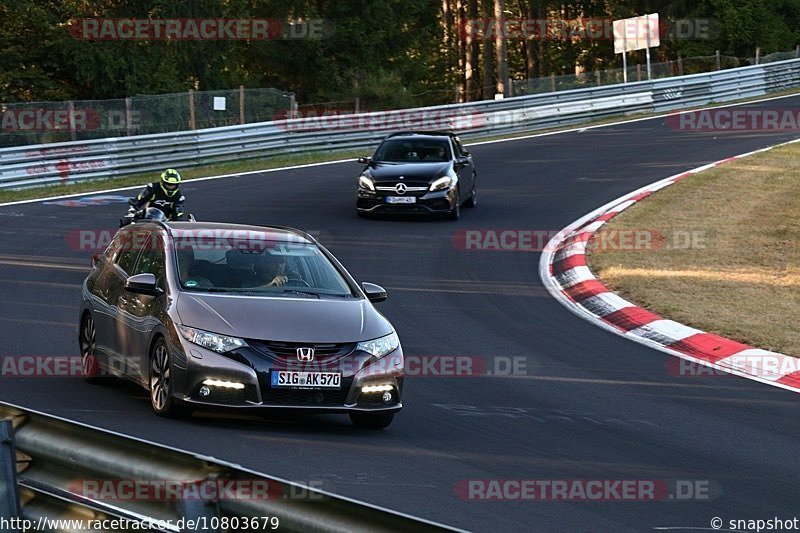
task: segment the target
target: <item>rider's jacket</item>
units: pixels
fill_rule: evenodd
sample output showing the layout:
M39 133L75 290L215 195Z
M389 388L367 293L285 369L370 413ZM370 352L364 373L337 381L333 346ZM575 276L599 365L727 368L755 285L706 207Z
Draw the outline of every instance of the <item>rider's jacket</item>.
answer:
M172 191L166 191L160 182L154 182L147 185L137 196L131 204L134 208L138 210L146 204L150 207L155 207L161 210L169 219L174 220L181 218L184 213L184 208L185 198L179 189Z

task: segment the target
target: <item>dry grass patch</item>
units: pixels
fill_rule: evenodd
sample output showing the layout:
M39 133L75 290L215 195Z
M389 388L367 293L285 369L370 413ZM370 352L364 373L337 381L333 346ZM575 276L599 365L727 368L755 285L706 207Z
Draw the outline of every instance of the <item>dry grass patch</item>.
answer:
M766 349L800 355L800 252L800 143L782 147L697 174L658 192L614 218L602 231L626 230L656 235L651 246L624 250L600 245L597 237L589 255L589 266L608 286L626 298L661 315L700 329L713 332Z

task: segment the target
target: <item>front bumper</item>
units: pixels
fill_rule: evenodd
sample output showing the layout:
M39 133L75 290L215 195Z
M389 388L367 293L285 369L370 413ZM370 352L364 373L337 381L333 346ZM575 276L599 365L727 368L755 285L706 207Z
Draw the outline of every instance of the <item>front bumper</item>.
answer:
M266 355L254 347L246 346L223 355L183 341L186 357L186 368L176 368L174 395L176 400L197 409L224 410L278 410L337 413L360 412L395 412L401 410L404 373L404 359L401 347L377 360L363 352L354 352L331 360L307 363L293 362ZM270 377L272 372L277 370L304 372L341 372L341 386L337 389L310 387L272 387ZM362 393L364 385L391 385L391 401L385 402L381 393ZM209 386L210 394L203 396L199 391L209 379L230 384L242 384L243 388Z
M385 191L371 191L360 187L357 191L357 211L364 213L382 213L389 214L393 213L404 214L445 214L456 208L457 202L457 193L455 188L447 190L423 193L418 195L409 193L402 196L416 198L414 203L391 204L387 202L387 198L398 194Z

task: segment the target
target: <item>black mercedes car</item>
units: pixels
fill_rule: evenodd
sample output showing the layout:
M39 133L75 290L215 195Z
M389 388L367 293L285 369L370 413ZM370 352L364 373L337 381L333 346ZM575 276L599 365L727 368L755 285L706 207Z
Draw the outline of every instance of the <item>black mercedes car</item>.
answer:
M476 181L476 170L472 155L465 149L456 135L450 132L402 132L393 134L384 139L371 158L359 157L358 162L366 165L358 179L357 194L357 211L360 216L397 213L442 214L456 221L460 216L461 207L475 207L477 202Z
M401 407L405 357L393 326L372 304L387 299L383 288L369 283L357 284L340 263L312 237L292 228L247 226L211 223L142 221L120 229L105 252L94 257L92 270L83 284L78 331L85 380L96 383L112 375L134 381L148 390L153 410L160 415L188 415L192 410L209 408L245 411L272 409L349 414L354 424L370 428L386 428Z

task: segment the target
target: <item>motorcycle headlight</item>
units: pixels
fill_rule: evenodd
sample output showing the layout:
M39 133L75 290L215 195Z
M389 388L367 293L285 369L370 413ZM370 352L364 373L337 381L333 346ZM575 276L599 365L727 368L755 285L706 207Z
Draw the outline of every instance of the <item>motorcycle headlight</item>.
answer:
M373 340L360 342L357 346L357 350L364 351L371 354L374 358L378 359L395 350L400 346L399 339L396 333L394 332L386 336Z
M436 180L430 185L429 189L431 192L435 191L444 190L448 189L452 187L455 181L453 178L446 176Z
M371 191L375 191L374 183L372 179L365 175L361 175L358 181L361 188L367 189Z
M183 337L188 341L221 354L247 345L243 339L218 334L182 325L177 325L178 329Z

